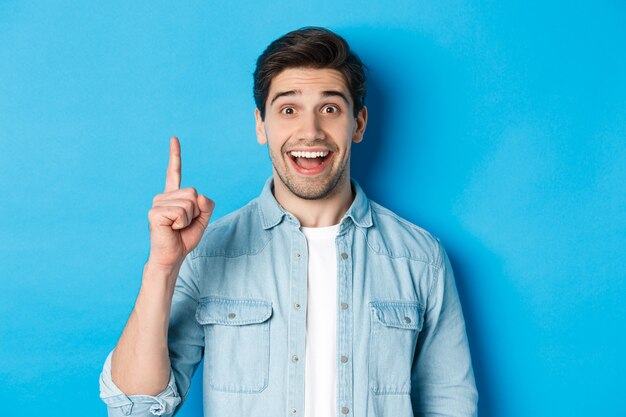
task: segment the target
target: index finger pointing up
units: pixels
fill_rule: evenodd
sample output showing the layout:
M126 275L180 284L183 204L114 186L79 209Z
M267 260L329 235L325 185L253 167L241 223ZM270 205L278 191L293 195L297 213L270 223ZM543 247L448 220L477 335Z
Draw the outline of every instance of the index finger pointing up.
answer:
M166 179L165 192L174 191L180 189L181 177L181 149L179 141L177 137L173 136L170 141L170 149L169 162L167 170Z

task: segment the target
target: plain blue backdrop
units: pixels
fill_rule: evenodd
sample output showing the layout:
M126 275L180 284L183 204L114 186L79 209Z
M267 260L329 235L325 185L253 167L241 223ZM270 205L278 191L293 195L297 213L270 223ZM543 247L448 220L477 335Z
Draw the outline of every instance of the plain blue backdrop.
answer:
M353 174L372 198L440 237L451 256L465 313L480 397L479 413L482 417L625 416L626 321L626 7L620 1L475 1L163 2L0 1L0 400L2 416L88 416L106 415L98 396L98 376L107 353L113 348L133 305L148 251L147 213L153 196L163 189L170 134L181 137L183 156L183 186L194 186L216 201L215 219L255 198L271 171L266 148L258 145L254 134L252 76L256 58L270 41L290 30L307 25L327 26L345 37L369 67L369 123L364 142L353 149ZM182 416L198 416L201 411L201 381L198 372Z

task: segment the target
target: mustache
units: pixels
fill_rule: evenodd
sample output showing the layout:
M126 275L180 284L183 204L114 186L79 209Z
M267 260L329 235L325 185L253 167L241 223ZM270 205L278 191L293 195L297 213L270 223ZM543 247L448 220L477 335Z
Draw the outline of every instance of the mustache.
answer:
M322 139L317 139L309 140L304 139L296 141L290 142L285 143L281 148L281 152L285 153L290 151L294 149L305 147L315 147L317 146L326 148L330 151L334 153L338 151L338 148L335 144Z

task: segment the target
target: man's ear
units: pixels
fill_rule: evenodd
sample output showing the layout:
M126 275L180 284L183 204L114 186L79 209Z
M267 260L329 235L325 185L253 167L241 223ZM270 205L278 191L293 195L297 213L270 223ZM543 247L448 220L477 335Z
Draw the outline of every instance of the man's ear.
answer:
M358 143L362 141L366 126L367 122L367 109L364 105L357 115L356 120L356 125L355 130L352 136L352 140L354 143Z
M255 110L256 132L257 140L259 144L263 145L267 143L267 138L265 132L264 122L261 116L260 110L257 107Z

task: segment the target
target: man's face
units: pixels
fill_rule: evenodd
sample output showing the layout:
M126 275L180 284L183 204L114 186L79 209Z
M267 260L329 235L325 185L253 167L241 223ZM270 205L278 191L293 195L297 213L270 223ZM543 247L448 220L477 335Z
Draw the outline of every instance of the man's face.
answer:
M349 185L350 172L349 167L351 142L361 142L365 128L367 115L365 107L354 117L352 100L343 75L336 70L326 69L291 68L283 71L272 79L266 103L265 120L261 120L259 109L255 111L257 140L261 144L267 144L275 173L290 193L302 199L321 199L332 195L341 186Z

